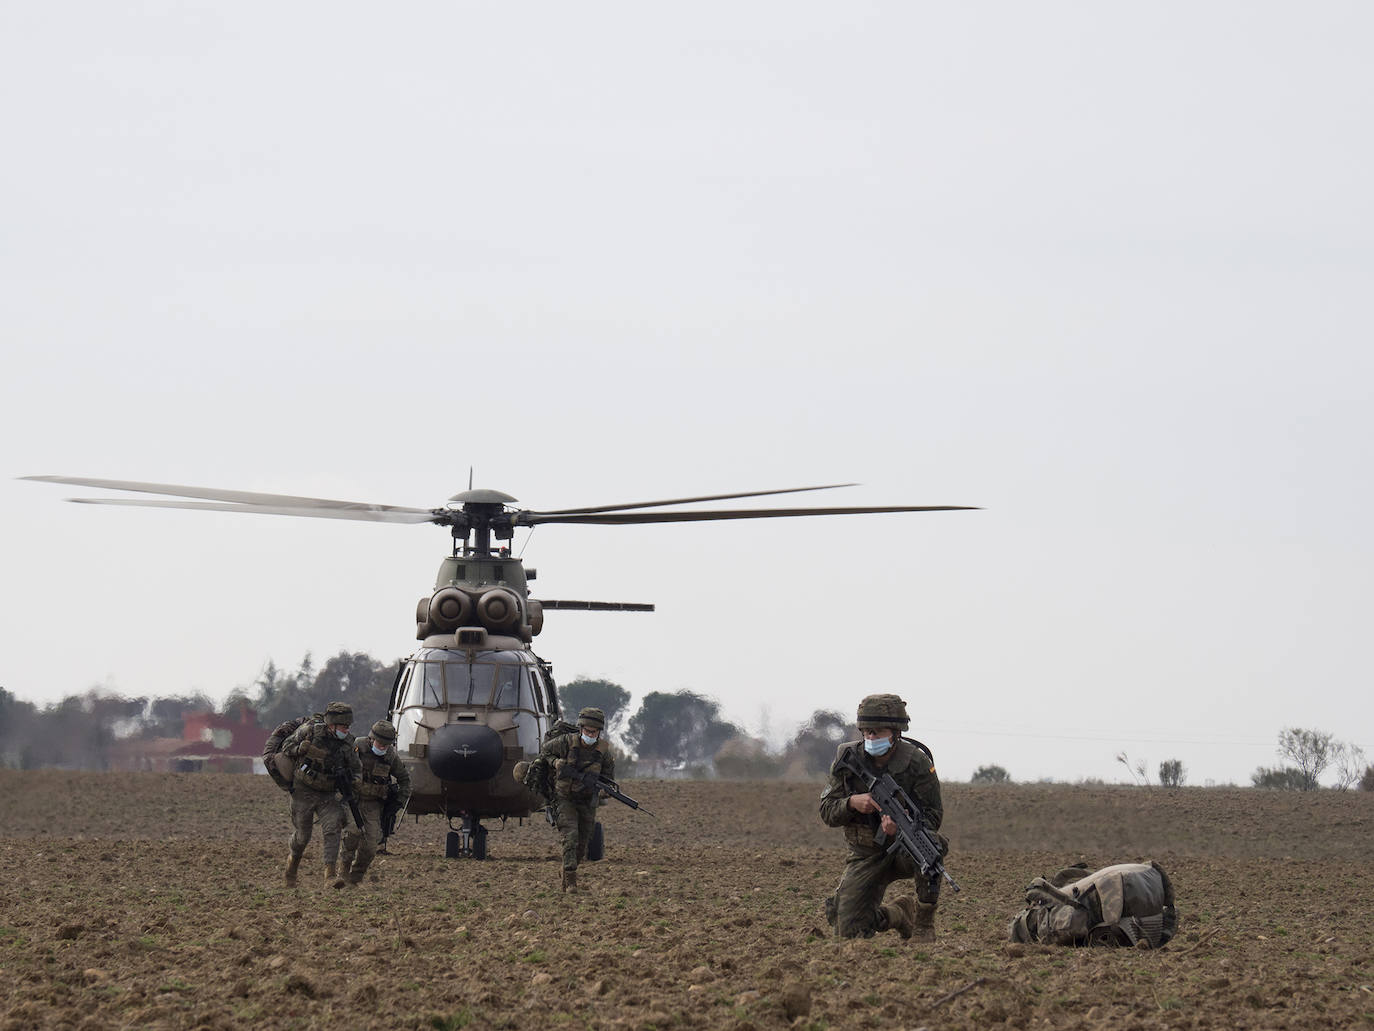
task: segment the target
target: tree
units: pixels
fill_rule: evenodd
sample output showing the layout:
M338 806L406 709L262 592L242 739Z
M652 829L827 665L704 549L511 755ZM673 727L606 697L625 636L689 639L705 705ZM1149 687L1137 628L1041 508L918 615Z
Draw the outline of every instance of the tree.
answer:
M1173 788L1182 786L1186 780L1186 767L1179 759L1170 759L1160 763L1158 771L1158 779L1161 786Z
M786 758L790 761L800 760L805 771L810 774L827 773L835 759L838 744L843 741L860 738L860 733L844 714L834 710L816 710L807 722L800 727L786 750Z
M1278 790L1306 790L1306 777L1300 770L1291 767L1279 768L1259 767L1251 776L1251 780L1254 787Z
M1359 782L1367 766L1365 754L1361 747L1341 742L1335 746L1333 764L1336 776L1336 789L1343 791L1348 790Z
M740 733L739 728L719 718L719 702L688 691L674 693L652 692L645 696L637 712L629 719L624 736L641 758L650 757L676 763L699 761L714 755L726 741Z
M623 719L630 700L630 692L618 684L608 681L580 677L558 688L560 704L565 719L573 723L577 714L583 707L596 707L602 709L606 717L606 730L612 733Z
M1302 777L1301 791L1314 790L1319 787L1318 778L1330 764L1337 744L1331 734L1314 730L1295 728L1286 728L1279 733L1277 753L1290 761Z
M971 778L971 783L976 785L1009 784L1012 780L1008 772L1003 766L993 764L981 766L975 770Z
M1366 766L1359 782L1359 789L1363 791L1374 791L1374 765Z

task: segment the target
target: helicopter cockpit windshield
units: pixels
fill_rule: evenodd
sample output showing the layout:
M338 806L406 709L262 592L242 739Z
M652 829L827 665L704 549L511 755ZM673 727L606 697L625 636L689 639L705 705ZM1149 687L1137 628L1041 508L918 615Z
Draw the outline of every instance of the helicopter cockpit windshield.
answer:
M440 724L471 721L480 722L502 732L502 737L515 736L507 744L537 752L540 744L538 716L552 712L554 694L545 674L529 652L511 651L474 652L421 648L406 662L397 680L390 707L398 730L398 747L403 754L415 755L422 750L411 745L424 745Z

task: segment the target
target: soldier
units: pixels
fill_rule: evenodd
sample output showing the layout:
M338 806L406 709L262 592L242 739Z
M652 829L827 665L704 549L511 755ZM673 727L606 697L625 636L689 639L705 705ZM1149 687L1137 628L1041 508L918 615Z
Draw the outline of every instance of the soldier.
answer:
M874 841L879 829L890 835L897 829L889 817L879 814L878 805L853 774L839 767L839 758L848 748L877 771L888 773L923 810L929 831L936 832L943 816L939 783L929 749L900 735L910 725L904 701L894 694L867 695L859 704L856 721L864 740L841 744L820 804L820 817L828 826L843 827L849 851L842 877L833 896L826 900L827 918L841 938L870 937L879 931L896 929L903 939L935 940L933 919L942 878L921 876L912 860L901 849L889 852ZM884 905L883 897L890 882L915 877L916 899L906 893Z
M579 711L576 732L553 737L544 746L539 757L554 769L553 789L556 826L562 838L562 886L565 891L577 891L577 867L586 857L588 845L595 829L598 792L593 785L597 775L614 780L614 757L603 739L606 718L601 708L587 707Z
M287 886L294 886L301 857L310 840L317 814L321 824L327 884L336 880L342 817L336 792L337 778L342 773L355 788L362 769L348 729L352 722L352 709L347 703L333 702L326 709L322 720L305 722L287 740L281 751L294 765L291 811L293 829L285 875Z
M392 722L382 720L373 724L369 737L356 743L355 750L361 765L362 774L357 796L364 823L361 830L349 821L344 834L342 861L338 877L333 886L341 889L347 882L356 885L361 883L382 839L382 814L393 779L396 783L398 809L403 809L411 794L411 778L395 747L397 732Z

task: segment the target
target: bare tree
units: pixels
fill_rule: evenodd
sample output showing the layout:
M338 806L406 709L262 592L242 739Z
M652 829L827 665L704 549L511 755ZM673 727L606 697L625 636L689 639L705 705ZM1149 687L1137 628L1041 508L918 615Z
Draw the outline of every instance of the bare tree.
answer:
M1292 762L1302 779L1302 790L1316 790L1319 786L1319 777L1331 764L1337 744L1331 734L1314 730L1298 728L1285 728L1279 734L1277 751L1280 756Z
M1175 788L1183 785L1186 780L1186 768L1180 759L1170 759L1160 763L1158 771L1158 779L1160 784L1165 787Z
M1339 742L1335 744L1333 764L1336 776L1335 789L1345 791L1359 783L1367 767L1366 758L1363 748L1347 743Z

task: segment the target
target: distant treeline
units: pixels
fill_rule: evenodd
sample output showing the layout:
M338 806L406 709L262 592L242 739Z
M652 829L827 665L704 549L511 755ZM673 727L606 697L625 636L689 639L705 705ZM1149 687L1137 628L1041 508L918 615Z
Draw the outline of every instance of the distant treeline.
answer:
M41 708L0 687L0 766L25 769L45 767L91 770L108 769L114 743L141 739L182 738L184 717L209 712L236 718L245 704L255 712L259 726L269 728L298 715L320 712L333 700L347 700L355 711L355 731L362 734L376 720L385 718L399 660L384 663L364 653L340 652L317 668L309 653L292 672L270 661L249 689L238 688L220 705L201 692L169 697L122 697L93 689ZM572 721L581 707L594 704L606 712L608 729L624 750L634 755L644 775L754 777L820 774L828 769L839 741L859 736L850 719L835 711L817 710L797 731L780 754L721 716L719 702L689 691L648 693L633 714L628 708L630 691L609 681L580 678L558 688L563 713ZM621 766L625 776L635 773L634 763Z

